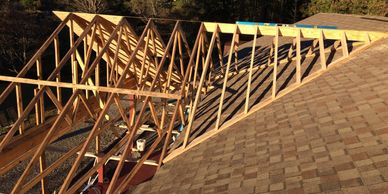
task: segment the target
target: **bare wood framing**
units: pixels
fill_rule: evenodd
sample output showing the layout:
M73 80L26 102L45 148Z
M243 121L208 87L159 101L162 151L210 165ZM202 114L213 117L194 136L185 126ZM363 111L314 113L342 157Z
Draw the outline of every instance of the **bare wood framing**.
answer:
M253 44L251 54L251 58L249 70L249 73L247 86L247 90L245 104L244 112L247 113L248 113L249 109L249 102L251 87L252 78L254 61L256 48L257 36L257 32L258 28L256 28L256 31L254 35Z

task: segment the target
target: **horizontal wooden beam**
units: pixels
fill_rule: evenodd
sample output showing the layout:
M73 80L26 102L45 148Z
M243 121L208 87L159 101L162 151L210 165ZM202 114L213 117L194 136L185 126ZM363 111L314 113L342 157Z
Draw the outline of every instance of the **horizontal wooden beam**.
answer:
M349 41L368 41L366 35L367 33L372 41L373 41L383 37L387 37L388 35L387 33L371 31L342 30L338 29L322 29L307 28L287 27L279 26L279 35L286 37L297 37L298 30L301 29L301 38L318 39L322 30L324 35L325 39L340 40L344 31L346 34L346 36ZM208 22L204 22L204 25L207 32L213 32L218 24L221 33L226 33L233 34L236 25L238 26L241 34L248 35L254 35L256 26L258 29L258 35L269 36L275 36L276 32L276 26L260 26L239 24L219 23Z
M94 90L100 92L114 93L121 94L137 95L141 96L145 96L161 98L170 99L180 99L181 97L180 95L176 94L168 94L155 92L145 91L135 90L123 88L104 87L102 86L94 86L79 84L75 84L62 82L58 82L42 80L38 80L25 78L21 78L6 76L0 76L0 81L4 81L11 82L26 84L35 85L40 85L56 87L65 88L75 89L88 90Z

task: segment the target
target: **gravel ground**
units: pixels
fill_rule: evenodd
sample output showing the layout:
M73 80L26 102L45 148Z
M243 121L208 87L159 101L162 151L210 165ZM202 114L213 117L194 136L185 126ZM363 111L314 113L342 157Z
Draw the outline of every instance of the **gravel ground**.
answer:
M46 156L46 165L48 166L55 161L67 151L84 141L88 135L91 129L91 125L86 122L73 127L73 130L65 135L61 138L55 142L49 145L45 152ZM64 162L60 167L56 169L52 172L46 177L46 185L49 193L53 193L59 189L71 167L77 155L73 155L70 159ZM22 162L14 168L5 174L0 176L0 193L10 193L13 187L23 172L29 160L27 160ZM105 132L101 134L101 143L102 149L108 147L116 138L114 134L109 130L105 130ZM81 163L79 170L80 171L84 168L89 164L93 162L93 158L84 158ZM41 193L40 188L40 184L36 184L28 193ZM116 116L119 112L113 108L110 109L109 114L112 118ZM30 175L36 175L39 171L39 166L35 165L32 171L33 173ZM88 151L94 151L95 142L93 142L90 147ZM31 176L26 180L29 180L33 177Z

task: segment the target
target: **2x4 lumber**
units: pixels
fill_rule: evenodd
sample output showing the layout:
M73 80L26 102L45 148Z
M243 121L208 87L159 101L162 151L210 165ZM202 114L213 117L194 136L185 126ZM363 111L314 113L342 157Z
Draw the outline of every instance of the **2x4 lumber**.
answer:
M55 61L55 67L58 67L60 60L60 45L58 36L57 35L54 39L54 45ZM62 104L62 92L60 87L58 87L56 88L57 98L59 103ZM59 72L56 77L56 82L61 82L61 73Z
M129 183L136 174L139 171L143 164L149 157L153 152L160 142L165 134L164 132L164 134L156 139L151 146L143 156L137 163L133 168L130 173L129 173L124 177L123 182L121 182L118 186L118 188L113 188L116 190L113 192L107 192L108 194L113 193L121 193L127 188ZM175 120L172 120L172 126L174 121ZM178 110L178 107L176 107L176 110ZM176 111L174 115L176 115Z
M23 68L18 74L16 77L24 77L31 68L36 62L36 61L42 54L50 45L55 37L59 36L58 35L66 25L67 22L72 18L72 14L70 13L71 14L67 13L63 20L50 36L44 43L37 51ZM1 93L0 98L0 103L1 105L12 90L13 90L16 85L16 83L10 83L5 90Z
M133 168L130 173L125 176L124 181L120 184L115 193L120 193L124 191L124 190L132 179L140 169L141 168L143 164L153 152L154 151L156 147L162 139L164 135L164 134L157 139L155 141L140 160ZM166 137L162 152L161 154L158 167L160 167L160 165L162 161L167 150L168 143L171 137L172 133L172 129L174 128L174 124L177 113L180 106L180 100L177 100L177 105L174 112L170 122L169 128L167 132L167 137Z
M288 53L287 60L290 61L292 60L294 53L294 52L296 45L296 39L293 39L293 42L290 47Z
M277 93L277 74L278 62L278 58L279 40L279 32L278 28L277 28L274 39L274 59L273 74L272 91L272 98L274 99L276 97Z
M166 154L167 150L167 146L170 145L169 141L170 141L172 134L172 130L173 130L176 117L177 113L181 106L181 99L178 99L176 105L175 110L170 121L170 124L167 131L167 135L163 146L160 158L158 164L158 169L160 168L163 160Z
M202 41L203 43L202 39L203 41L203 37L201 34L199 39L200 43L198 45L197 50L198 50L196 58L195 66L194 70L193 83L193 89L197 88L197 80L198 74L197 74L199 66L200 56L201 58L201 52L200 52L203 46ZM199 33L202 34L202 32Z
M79 90L75 90L74 92L66 104L63 111L59 114L37 150L34 154L32 158L26 167L22 175L18 180L13 190L15 193L19 191L21 185L31 170L33 165L36 163L42 152L48 144L50 140L55 134L56 129L59 125L63 118L74 102L78 96ZM56 77L56 73L58 73L68 59L71 54L75 51L76 47L80 44L83 39L89 32L92 26L96 23L97 17L95 17L85 30L66 54L62 60L60 64L52 73L47 80L51 80ZM91 71L95 69L96 64L101 58L101 53L99 54L93 63L91 67L85 75L85 77L81 80L80 84L84 84L87 80L91 74ZM106 45L102 51L100 52L104 53L107 49ZM113 37L112 38L108 41L112 41ZM7 139L4 137L3 141ZM31 101L34 101L35 97L34 99ZM42 90L38 91L41 92Z
M221 44L220 35L221 34L217 33L217 40L216 38L217 47L218 51L219 61L221 72L222 74L225 73L223 61L223 58Z
M143 83L144 71L146 60L147 53L149 45L150 35L150 31L152 30L148 29L147 32L147 34L145 38L146 40L144 46L143 57L141 63L140 76L138 85L142 85Z
M108 99L105 103L104 107L99 114L98 118L95 123L84 144L80 152L72 166L70 171L66 177L60 189L60 193L65 193L68 189L71 181L74 175L77 170L84 155L91 142L96 136L98 133L100 125L101 125L105 115L107 112L113 100L115 94L110 94ZM120 87L124 81L125 77L129 70L129 67L132 61L135 57L136 53L139 49L140 45L139 43L142 43L144 39L145 34L144 31L141 37L140 41L135 49L132 54L129 61L125 67L122 75L119 79L115 86L116 87ZM109 38L100 54L99 54L97 59L101 58L103 54L107 49L112 40L117 36L117 32L124 22L120 22L120 24L116 26L115 30ZM146 31L148 29L151 22L149 21L146 27ZM132 130L131 134L133 134L135 130ZM95 64L91 65L94 69Z
M59 19L63 20L67 15L71 13L72 14L89 22L93 20L96 15L97 14L86 13L71 12L59 11L53 11L53 12ZM101 17L116 25L118 24L123 17L124 16L108 15L102 14L98 14Z
M185 69L184 68L183 56L182 43L182 39L181 32L179 31L177 32L178 38L178 49L179 55L180 71L181 75L184 76Z
M63 163L72 156L80 149L82 144L81 144L76 147L72 148L70 151L63 155L55 162L40 172L40 174L30 180L30 181L21 187L20 193L26 193L35 185L41 180L42 180L51 172L56 169Z
M296 82L297 84L301 83L301 57L302 59L301 54L301 30L299 29L297 33L296 40Z
M5 149L0 153L0 158L3 158L0 161L0 175L4 174L14 167L18 165L19 161L23 161L30 158L34 153L44 137L57 116L54 116L47 119L44 124L39 124L38 126L34 126L21 135L15 136ZM56 140L70 129L69 125L63 119L59 127L58 127L54 136L50 141L51 142ZM86 118L85 109L80 109L78 113L77 121L76 119L75 124L79 123ZM94 98L90 98L88 101L92 106L97 104ZM97 106L93 106L93 108L97 108Z
M225 96L226 89L228 80L228 75L230 68L232 60L233 53L235 52L233 48L235 48L236 41L239 31L237 24L235 27L235 31L232 38L232 43L229 52L228 60L224 77L223 85L221 94L219 106L217 114L216 129L219 129L221 118L222 113L223 103Z
M35 103L35 123L37 127L40 123L40 118L39 107L38 103ZM35 88L34 91L34 96L37 96L38 92L38 88ZM21 115L20 115L19 118L23 116Z
M256 31L253 40L253 44L251 54L250 64L249 71L248 81L247 86L247 90L245 104L244 112L247 113L248 113L249 109L249 100L250 96L251 86L252 79L253 69L255 54L256 49L257 35L258 28L256 28Z
M149 91L145 91L137 90L122 88L116 88L100 86L95 86L79 84L75 84L62 82L58 82L42 80L37 80L26 78L20 78L8 76L0 76L0 81L5 81L19 83L34 85L50 86L54 87L67 88L71 89L72 88L83 90L93 90L99 92L113 93L124 94L155 97L158 98L174 99L178 99L181 98L180 95L176 94L169 94Z
M266 36L274 36L276 33L276 28L278 27L281 35L287 37L297 37L298 30L302 30L303 38L312 39L318 39L319 37L320 30L322 30L326 39L331 40L341 40L342 33L345 33L349 41L366 41L365 32L368 32L372 41L376 40L382 37L386 37L388 35L382 32L364 31L349 30L329 29L325 29L303 28L290 27L280 26L282 27L276 26L259 26L259 35ZM207 32L213 32L216 25L218 25L221 33L226 33L233 34L234 30L234 24L222 23L204 22L205 27ZM249 25L237 24L239 27L241 35L253 35L255 31L255 25Z
M23 102L22 93L22 89L20 84L17 84L16 87L16 95L17 111L17 115L19 119L22 114L23 112ZM19 133L22 134L24 133L24 122L22 122L19 128Z
M343 53L344 54L342 55L347 57L349 54L347 42L347 37L345 32L343 32L341 38L341 45Z
M312 55L314 53L314 49L315 49L319 41L319 39L314 39L312 42L311 46L309 48L307 53L305 54L308 55Z
M118 150L127 143L128 143L128 140L129 134L128 134L122 138L117 144L102 157L100 158L99 159L95 165L72 185L67 191L67 193L75 193L78 188L91 176L97 171L97 169L101 168L105 163L113 154L117 153ZM80 156L80 154L77 155Z
M111 180L111 182L107 190L107 193L111 193L113 190L120 174L124 163L124 161L127 156L132 148L132 143L128 143L125 148L123 152L120 160L117 166L113 176ZM140 125L141 121L147 105L147 103L150 99L150 97L146 97L137 118L136 122L133 127L134 131L133 129L129 134L129 139L132 140L135 134L136 130ZM165 50L165 51L158 67L156 75L160 75L163 65L164 64L169 51L173 43L172 43L175 38L174 36L170 36L170 38ZM140 40L144 40L145 33L148 29L152 23L152 20L149 20ZM179 25L179 22L177 22L171 34L174 35L176 32ZM157 81L158 80L154 79L151 84L150 91L153 89L157 82ZM141 41L136 48L135 49L135 50L139 49L139 45L143 44L142 43ZM161 125L163 125L164 121L162 115ZM158 139L163 137L165 135L161 135Z
M235 43L234 42L234 47L231 47L232 50L232 48L234 49L234 53L235 67L236 72L239 72L238 65L239 64L238 61L238 50L239 44L240 34L238 34L240 33L236 34Z
M270 98L256 105L246 114L238 114L232 119L227 122L218 130L211 130L203 135L202 135L191 142L189 146L185 147L181 147L176 149L165 158L163 162L166 163L192 148L205 141L236 123L244 119L272 103L274 100L277 100L296 90L301 86L307 84L321 75L327 71L318 70L312 74L307 77L306 78L303 83L299 84L295 84L286 89L279 93L276 99L272 99ZM377 41L370 44L365 44L349 54L349 57L342 57L331 63L332 64L326 68L329 70L337 66L341 65L350 60L356 55L368 48L380 42L381 41Z
M183 87L181 89L181 96L183 96L186 92L186 87L184 87L188 81L189 85L190 83L190 79L192 74L191 70L193 69L194 63L194 59L196 58L195 66L197 67L198 65L199 56L195 54L199 54L200 52L200 47L203 29L204 28L203 24L201 24L198 32L195 41L193 48L193 53L190 54L190 57L188 65L188 69L190 69L190 71L186 71L182 84ZM193 102L192 99L192 97L190 97L190 103L189 107L191 107ZM194 81L193 84L193 88L191 88L192 91L194 91L195 83ZM189 88L187 88L187 92L191 89ZM186 102L186 99L185 100Z
M43 152L41 157L39 159L39 168L41 174L45 169L46 167L46 160L45 153ZM46 182L45 178L42 178L41 181L41 193L44 194L48 193L46 187Z
M45 115L44 98L44 92L40 97L39 103L40 117L40 123L43 123L45 119ZM37 62L36 60L37 70L37 74L38 80L42 80L43 78L42 66L42 62L41 57L38 57ZM42 86L40 85L38 85L38 89L42 90Z
M191 111L191 112L188 125L186 131L184 140L183 147L186 147L188 142L188 140L191 130L195 116L195 113L199 102L200 96L202 92L201 89L205 81L205 80L210 62L210 60L215 42L216 34L219 30L218 25L216 25L215 28L214 32L213 32L211 41L209 46L208 51L202 72L202 73L199 84L196 94L192 110Z
M321 31L319 39L319 44L320 56L321 66L324 71L327 67L326 60L325 52L324 43L324 36L322 30Z
M55 97L55 96L52 91L48 86L46 89L46 92L48 96L52 101L54 105L55 105L58 110L58 112L59 114L62 110L63 112L63 107ZM72 119L68 116L67 115L65 119L69 125L72 125Z
M113 60L112 69L110 76L110 79L113 80L117 81L118 77L118 69L119 71L118 64L118 57L121 44L122 40L123 31L123 27L121 27L119 31L118 39L114 56ZM115 79L113 79L114 77L115 75Z

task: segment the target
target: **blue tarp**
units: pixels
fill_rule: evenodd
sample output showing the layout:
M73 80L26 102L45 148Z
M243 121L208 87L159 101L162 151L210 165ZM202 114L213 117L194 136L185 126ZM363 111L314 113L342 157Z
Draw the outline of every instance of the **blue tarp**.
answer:
M288 24L272 23L254 22L241 21L237 21L236 24L247 25L251 25L268 26L283 26L292 27L305 28L309 28L326 29L337 29L337 27L335 26L326 26L316 25L298 24Z

